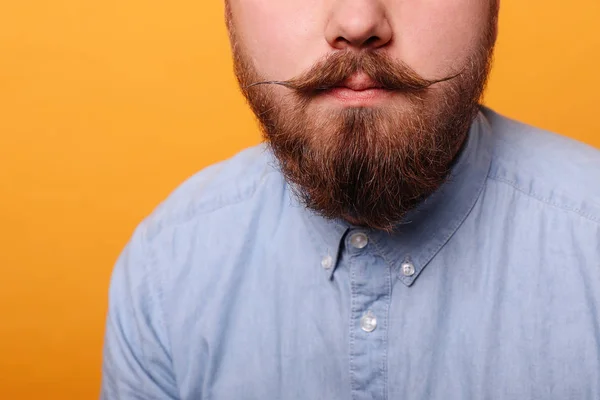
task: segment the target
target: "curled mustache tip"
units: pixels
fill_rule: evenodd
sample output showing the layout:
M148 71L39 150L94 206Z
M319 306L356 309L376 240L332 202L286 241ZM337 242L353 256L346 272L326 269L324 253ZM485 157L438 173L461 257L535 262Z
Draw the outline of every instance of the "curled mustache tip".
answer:
M283 81L259 81L261 82L256 82L248 85L244 87L246 89L254 87L259 85L272 84L280 85L283 86L288 87L292 86L287 82Z

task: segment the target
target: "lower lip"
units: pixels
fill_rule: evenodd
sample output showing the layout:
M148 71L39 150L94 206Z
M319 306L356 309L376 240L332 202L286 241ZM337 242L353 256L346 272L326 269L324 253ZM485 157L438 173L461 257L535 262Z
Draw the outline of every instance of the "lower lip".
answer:
M327 91L326 94L342 102L347 105L361 106L368 105L383 99L387 98L391 95L391 91L380 88L374 88L362 90L354 90L347 88L337 87Z

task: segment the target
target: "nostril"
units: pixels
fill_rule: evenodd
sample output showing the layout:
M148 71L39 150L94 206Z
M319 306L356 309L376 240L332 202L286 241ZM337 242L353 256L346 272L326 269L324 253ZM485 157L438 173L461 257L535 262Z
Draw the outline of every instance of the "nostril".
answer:
M336 47L356 46L362 48L372 48L377 47L384 41L378 36L371 36L367 39L363 41L352 41L347 38L342 36L338 36L335 40Z
M337 43L349 44L350 42L345 38L341 36L340 36L336 38L335 41Z
M363 43L363 47L369 47L374 46L382 40L377 36L371 36Z

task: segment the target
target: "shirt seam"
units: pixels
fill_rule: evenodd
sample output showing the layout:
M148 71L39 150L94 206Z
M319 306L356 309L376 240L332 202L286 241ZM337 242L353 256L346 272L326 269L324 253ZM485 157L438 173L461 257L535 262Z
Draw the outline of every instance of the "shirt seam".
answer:
M166 314L164 306L164 280L160 277L158 277L159 283L154 275L163 272L159 269L149 268L149 264L154 262L153 254L151 251L151 247L148 245L147 230L143 229L141 232L142 236L141 245L142 243L142 252L146 261L142 264L146 267L145 274L150 284L155 291L155 294L150 293L153 297L159 311L159 319L160 328L164 331L168 355L170 367L171 367L171 377L175 388L178 388L177 379L175 372L172 354L172 342L170 333L166 321Z
M507 185L527 196L536 200L542 203L553 207L566 212L573 213L583 218L596 224L600 225L600 219L592 215L587 213L580 209L575 207L571 207L566 205L557 203L549 198L544 197L531 190L529 191L520 186L514 181L503 178L497 175L487 175L490 179Z
M148 241L151 242L165 230L172 229L185 224L200 216L215 212L223 208L235 205L243 202L253 197L259 187L263 184L267 177L279 171L271 170L265 173L259 180L255 181L253 185L242 192L232 199L214 204L209 204L214 200L214 196L204 200L200 203L193 204L191 210L182 214L166 215L155 218L151 215L147 218L147 224L152 225L156 224L160 228L154 229L151 236L148 236ZM152 229L152 226L148 226L148 229Z
M384 343L383 348L382 372L383 378L383 387L382 400L388 400L388 358L389 336L389 326L390 310L390 306L392 295L392 279L393 270L392 266L388 264L387 267L387 300L385 303L386 308L385 312L385 316L383 329L384 329L383 339Z
M350 310L350 329L349 348L350 352L349 357L350 387L352 400L356 398L356 377L354 361L355 347L355 331L356 297L355 276L354 259L351 255L348 261L350 269L350 291L351 297L350 301L351 305Z

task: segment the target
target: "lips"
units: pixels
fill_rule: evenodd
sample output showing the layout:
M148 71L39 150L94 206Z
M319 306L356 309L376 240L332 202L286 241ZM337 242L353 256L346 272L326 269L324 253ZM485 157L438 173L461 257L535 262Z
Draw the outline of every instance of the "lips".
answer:
M336 87L350 89L356 91L365 91L365 90L382 88L384 87L371 79L368 75L364 74L356 74L345 80L339 85Z
M339 84L324 93L327 98L333 99L347 107L367 107L374 106L390 99L393 93L375 81L365 74L361 73L351 76Z

